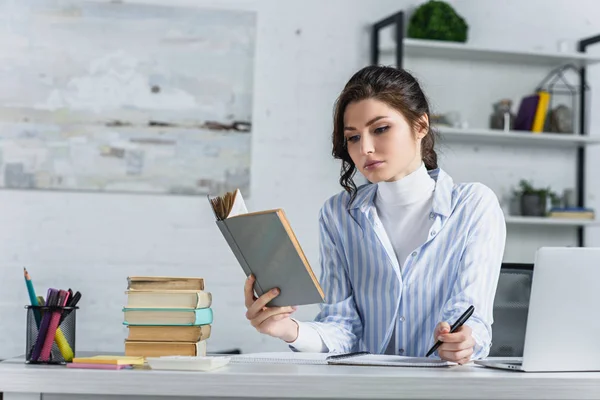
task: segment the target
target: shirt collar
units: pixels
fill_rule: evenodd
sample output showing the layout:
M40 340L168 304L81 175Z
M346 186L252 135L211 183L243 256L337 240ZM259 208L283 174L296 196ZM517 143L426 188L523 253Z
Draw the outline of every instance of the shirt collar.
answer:
M449 216L452 210L452 202L454 182L450 175L440 168L427 171L430 176L436 183L433 195L432 212L446 217ZM347 206L348 210L359 209L363 212L365 212L374 206L375 197L377 192L377 184L367 184L358 188L358 191L354 200Z

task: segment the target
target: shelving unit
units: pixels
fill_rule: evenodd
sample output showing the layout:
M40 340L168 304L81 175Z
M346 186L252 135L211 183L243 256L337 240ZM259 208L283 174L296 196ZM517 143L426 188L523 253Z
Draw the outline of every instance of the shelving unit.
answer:
M578 41L577 52L559 52L494 48L468 44L404 38L405 13L401 11L371 25L371 64L378 64L381 55L394 56L396 67L402 68L405 57L422 57L474 61L536 65L552 68L568 64L576 66L579 70L579 125L577 134L538 133L513 131L508 132L486 129L459 129L441 126L437 128L444 141L452 141L483 144L520 146L525 145L572 148L576 151L576 179L577 202L579 207L585 207L585 159L587 146L600 144L600 138L590 137L586 131L586 70L589 65L600 64L600 57L586 54L587 47L600 42L600 35ZM600 224L596 221L576 219L561 219L538 217L506 216L507 224L575 227L577 231L577 242L579 246L584 246L584 227ZM392 26L394 30L394 47L380 48L379 34L382 29Z
M510 49L493 49L481 46L458 43L404 38L403 43L403 51L406 56L445 58L465 60L510 63L515 63L544 65L551 67L567 64L573 64L579 67L583 67L600 63L600 57L591 56L584 53L577 53L538 51L512 50ZM395 48L380 49L380 54L394 54Z
M514 216L506 216L505 220L507 224L518 225L532 225L555 226L563 226L582 227L589 226L600 225L600 222L595 220L577 219L556 218L542 217Z
M435 129L446 139L456 141L463 141L503 145L528 145L541 146L564 147L578 147L590 145L600 144L600 138L594 138L582 135L549 133L540 133L532 134L531 132L517 131L505 131L485 129L460 129L443 126L439 126Z

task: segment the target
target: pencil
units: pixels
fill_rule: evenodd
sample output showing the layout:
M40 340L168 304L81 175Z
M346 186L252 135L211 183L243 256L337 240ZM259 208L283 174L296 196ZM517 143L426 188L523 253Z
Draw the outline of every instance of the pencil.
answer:
M29 273L24 266L24 276L26 285L30 300L32 306L37 307L39 306L38 298L37 297ZM34 307L33 311L36 322L39 330L41 318L39 309L35 308Z

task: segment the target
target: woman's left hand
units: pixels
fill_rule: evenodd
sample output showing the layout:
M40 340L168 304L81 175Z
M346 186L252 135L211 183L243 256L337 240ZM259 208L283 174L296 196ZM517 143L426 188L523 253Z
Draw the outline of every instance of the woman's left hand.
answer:
M450 325L445 322L440 322L434 330L434 340L439 340L443 342L437 351L441 359L448 361L455 362L459 364L465 364L469 362L474 351L475 341L472 336L472 329L466 325L461 326L456 332L450 334Z

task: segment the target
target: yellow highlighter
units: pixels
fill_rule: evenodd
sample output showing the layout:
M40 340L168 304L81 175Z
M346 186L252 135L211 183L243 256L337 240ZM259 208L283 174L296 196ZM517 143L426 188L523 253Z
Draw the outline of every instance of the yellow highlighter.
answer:
M57 328L55 336L55 341L65 361L70 362L73 360L74 354L72 349L65 337L61 329Z
M65 337L62 331L59 326L59 328L57 328L54 340L61 354L66 362L70 362L74 359L74 354L72 349ZM45 306L45 301L42 296L37 296L38 302L40 306Z

